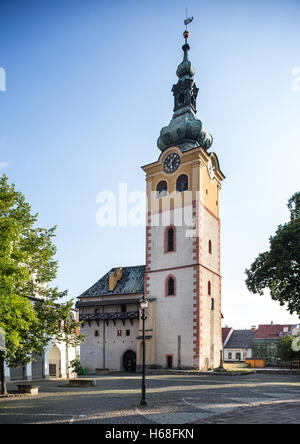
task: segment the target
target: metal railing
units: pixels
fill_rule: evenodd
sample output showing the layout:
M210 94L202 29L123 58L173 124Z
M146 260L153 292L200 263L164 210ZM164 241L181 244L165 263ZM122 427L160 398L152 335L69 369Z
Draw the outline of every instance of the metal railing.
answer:
M80 321L107 320L116 320L121 319L119 320L130 319L139 319L139 311L128 311L126 312L122 312L100 313L80 313L79 316Z

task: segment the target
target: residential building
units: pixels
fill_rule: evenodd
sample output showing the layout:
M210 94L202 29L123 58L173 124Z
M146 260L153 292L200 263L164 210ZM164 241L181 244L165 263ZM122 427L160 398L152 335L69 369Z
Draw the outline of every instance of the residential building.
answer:
M70 362L80 355L80 346L75 347L67 344L64 342L60 342L54 338L53 338L46 347L43 355L35 355L33 361L26 365L20 365L16 368L10 368L5 364L5 372L6 382L26 380L28 381L54 378L62 378L64 379L71 376L72 372L70 366ZM70 314L74 320L78 320L78 311L74 309Z
M296 325L292 325L268 324L270 325L262 324L264 325L259 325L254 337L253 343L254 351L254 359L266 359L266 366L276 366L281 364L277 357L277 348L279 343L281 339L284 335L292 335L293 330L296 328Z
M232 331L228 338L225 342L224 347L224 362L244 362L248 359L251 359L253 356L253 342L255 331L251 330L232 330Z

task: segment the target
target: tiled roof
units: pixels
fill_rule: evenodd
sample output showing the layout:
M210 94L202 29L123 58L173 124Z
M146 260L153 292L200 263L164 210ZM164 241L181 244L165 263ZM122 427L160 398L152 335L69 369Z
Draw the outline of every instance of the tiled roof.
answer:
M232 329L233 328L226 327L224 328L222 328L222 342L224 345L224 343Z
M80 298L100 296L118 295L127 294L139 294L144 292L144 280L145 266L143 265L137 266L123 267L122 277L118 282L114 290L109 292L109 274L115 272L118 268L113 268L107 273L90 288L78 297Z
M293 329L295 328L295 325L283 325L273 324L270 324L266 325L259 325L255 335L254 339L279 339L286 334L291 334ZM287 330L289 331L284 332L285 328L289 329Z
M253 341L255 334L255 332L251 330L234 330L230 337L228 342L227 343L225 348L243 348L248 349L253 347Z

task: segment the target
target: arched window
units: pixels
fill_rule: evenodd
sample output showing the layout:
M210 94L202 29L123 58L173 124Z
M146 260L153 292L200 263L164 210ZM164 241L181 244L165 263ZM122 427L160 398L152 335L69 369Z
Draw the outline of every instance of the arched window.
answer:
M176 191L179 192L183 192L188 190L188 176L184 174L183 174L179 176L176 182Z
M171 276L168 281L168 295L171 296L169 295L174 295L175 286L175 282L173 278Z
M174 276L168 276L166 280L165 292L165 296L175 296L176 294L176 281Z
M166 181L160 181L157 186L156 189L156 194L157 198L161 198L166 196L167 194L168 186Z
M209 240L209 246L208 244L209 254L212 254L212 242L213 241Z
M208 294L210 297L211 293L211 283L212 282L208 281Z

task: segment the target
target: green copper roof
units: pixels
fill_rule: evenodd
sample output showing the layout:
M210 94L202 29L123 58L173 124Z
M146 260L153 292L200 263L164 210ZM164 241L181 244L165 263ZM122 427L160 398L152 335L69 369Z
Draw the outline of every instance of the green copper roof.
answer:
M123 267L123 271L121 279L118 282L114 290L110 291L109 288L109 274L114 272L118 269L114 268L107 273L90 288L78 297L81 298L88 297L103 296L129 294L139 294L144 292L144 280L145 266L143 265L137 266Z
M201 146L206 149L210 148L213 142L213 138L205 129L201 121L196 118L196 100L199 91L193 79L195 72L194 68L189 60L188 54L190 47L187 42L188 32L184 33L185 39L185 43L182 48L184 53L183 60L179 65L176 72L179 79L177 84L173 85L172 91L174 96L174 113L170 124L162 129L157 142L158 147L162 152L171 146L178 146L183 152L199 146Z

